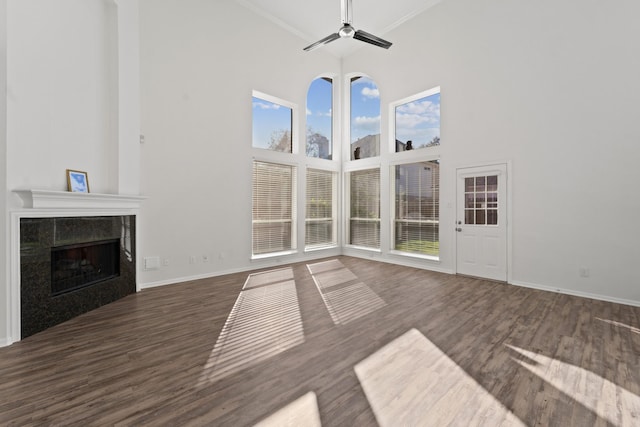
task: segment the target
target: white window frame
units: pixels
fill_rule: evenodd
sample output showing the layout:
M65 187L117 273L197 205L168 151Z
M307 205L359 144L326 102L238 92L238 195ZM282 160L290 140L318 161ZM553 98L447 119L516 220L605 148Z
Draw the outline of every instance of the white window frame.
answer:
M345 190L344 204L342 210L344 214L344 247L380 253L382 252L382 199L383 195L382 188L382 170L379 158L376 157L362 160L364 164L357 163L359 167L347 167L343 173ZM379 214L378 221L380 229L380 236L378 236L380 244L378 248L367 246L357 245L351 244L351 223L352 219L351 214L351 173L373 169L378 169L380 178L379 189ZM369 159L377 159L377 163L369 163Z
M251 161L252 187L251 191L252 199L251 207L252 211L251 220L251 259L256 260L275 257L297 253L297 240L298 233L297 226L298 206L297 208L298 188L298 172L299 166L293 162L285 162L274 160L269 157L263 158L257 158L253 157ZM275 164L274 165L292 167L292 184L291 193L292 197L291 204L291 248L287 250L257 254L253 254L253 247L254 241L253 237L254 233L253 229L255 222L253 218L253 194L254 190L253 185L253 168L255 162Z
M437 160L441 162L440 155L429 155L430 150L424 150L428 153L421 153L417 157L412 151L408 152L415 156L409 157L404 156L407 152L396 153L403 154L402 158L389 163L389 210L390 214L389 223L390 230L389 247L389 253L395 255L411 258L415 258L432 261L440 262L441 254L440 249L438 256L403 251L395 249L396 233L396 197L395 168L398 166ZM438 203L439 207L438 218L438 227L440 226L441 220L441 188L440 184L442 179L442 167L440 167L439 174L439 183L438 187L439 197ZM441 242L439 228L439 243Z
M305 191L304 195L305 199L305 252L337 247L338 243L338 184L339 174L337 170L307 165L305 172ZM308 212L306 211L307 193L307 173L309 169L330 173L332 177L332 207L331 218L323 218L322 220L332 219L332 236L331 241L323 244L309 245L306 244L306 225L311 221L316 221L321 220L316 218L312 219L308 218Z
M300 144L298 140L298 135L299 129L298 125L299 119L299 108L296 104L274 96L256 90L252 90L252 98L254 97L259 98L272 103L281 105L292 110L291 136L292 142L292 149L291 153L266 149L253 146L253 140L251 144L252 150L256 150L260 152L271 153L275 153L278 155L290 156L293 154L298 154L300 149Z
M440 85L435 87L410 96L393 102L389 104L389 135L390 135L388 147L388 151L396 155L410 155L417 159L417 157L421 151L423 149L407 151L396 153L396 108L402 105L428 97L437 93L442 93ZM439 153L440 146L426 148L432 156L435 152Z

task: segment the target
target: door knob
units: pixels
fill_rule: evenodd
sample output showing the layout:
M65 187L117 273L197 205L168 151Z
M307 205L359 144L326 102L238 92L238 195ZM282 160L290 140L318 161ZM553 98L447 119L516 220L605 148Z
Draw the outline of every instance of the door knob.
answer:
M462 230L463 229L459 227L457 228L456 229L457 232L461 232Z

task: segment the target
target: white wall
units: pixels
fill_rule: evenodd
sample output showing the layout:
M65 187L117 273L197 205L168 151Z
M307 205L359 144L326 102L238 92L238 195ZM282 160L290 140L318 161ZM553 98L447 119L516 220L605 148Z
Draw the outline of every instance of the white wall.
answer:
M10 0L8 4L8 31L10 43L8 50L8 154L9 160L8 189L26 188L66 190L66 168L88 171L91 191L101 193L118 192L114 187L118 136L117 123L118 77L116 4L111 0L61 0L53 2L44 0ZM20 200L14 196L10 207L20 207Z
M0 206L0 235L3 243L8 241L8 213L22 208L21 200L11 191L18 189L66 190L66 168L88 171L91 193L137 194L139 190L139 100L138 9L137 0L1 0L0 44L1 50L0 71L4 100L0 111L3 125L6 112L6 130L0 138L0 152L2 156L0 184L6 190ZM3 262L0 268L0 293L3 303L0 307L0 345L18 337L10 337L8 321L9 309L4 302L9 302L8 257L4 244L0 251Z
M0 188L5 189L0 197L0 243L0 260L4 260L0 264L0 295L6 296L2 300L0 307L0 346L8 344L6 337L8 337L8 320L4 314L9 312L9 299L6 294L2 294L9 280L8 275L7 255L8 247L8 229L6 205L7 201L6 181L7 175L7 163L6 150L7 144L6 135L7 123L6 119L7 113L7 95L6 91L7 73L7 16L6 12L7 8L7 0L0 0Z
M169 263L157 270L141 271L139 279L143 287L292 261L303 257L302 247L298 255L251 263L251 227L252 123L252 89L298 104L300 113L297 124L303 130L306 93L310 82L322 73L339 73L340 61L321 51L306 53L301 50L309 42L295 37L263 17L232 0L141 0L140 5L140 30L142 114L142 131L146 141L142 146L142 193L150 198L144 202L140 224L139 257L157 256ZM202 263L202 255L210 256L210 263ZM304 154L291 157L304 162ZM196 264L189 264L190 255L196 258Z
M442 267L454 269L454 212L446 208L449 203L455 205L455 167L507 160L512 164L512 283L640 304L640 273L634 264L640 260L640 223L636 220L640 205L637 187L640 177L636 164L640 154L640 78L640 28L637 24L640 3L630 0L612 2L552 1L447 0L385 36L395 44L389 51L365 48L343 61L343 73L364 72L373 77L381 90L384 119L386 104L439 85L442 93L442 210L441 227ZM580 267L589 268L590 278L579 278Z

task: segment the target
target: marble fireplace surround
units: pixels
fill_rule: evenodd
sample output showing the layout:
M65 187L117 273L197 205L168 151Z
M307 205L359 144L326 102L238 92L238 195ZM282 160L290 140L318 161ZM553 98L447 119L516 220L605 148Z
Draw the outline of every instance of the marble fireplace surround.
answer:
M137 217L141 204L145 197L141 196L88 193L74 193L63 191L35 190L13 190L23 200L23 209L11 212L10 223L10 272L8 321L10 335L8 344L21 340L21 268L20 237L21 219L26 218L54 218L130 216ZM139 286L136 280L135 291L139 291ZM136 235L133 241L137 241ZM133 267L137 270L137 266Z

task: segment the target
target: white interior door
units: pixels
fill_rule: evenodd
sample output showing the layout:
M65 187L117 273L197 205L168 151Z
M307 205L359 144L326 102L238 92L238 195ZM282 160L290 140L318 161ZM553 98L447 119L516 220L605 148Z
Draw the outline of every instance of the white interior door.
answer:
M507 189L507 169L505 164L478 167L457 169L456 265L457 273L507 282Z

